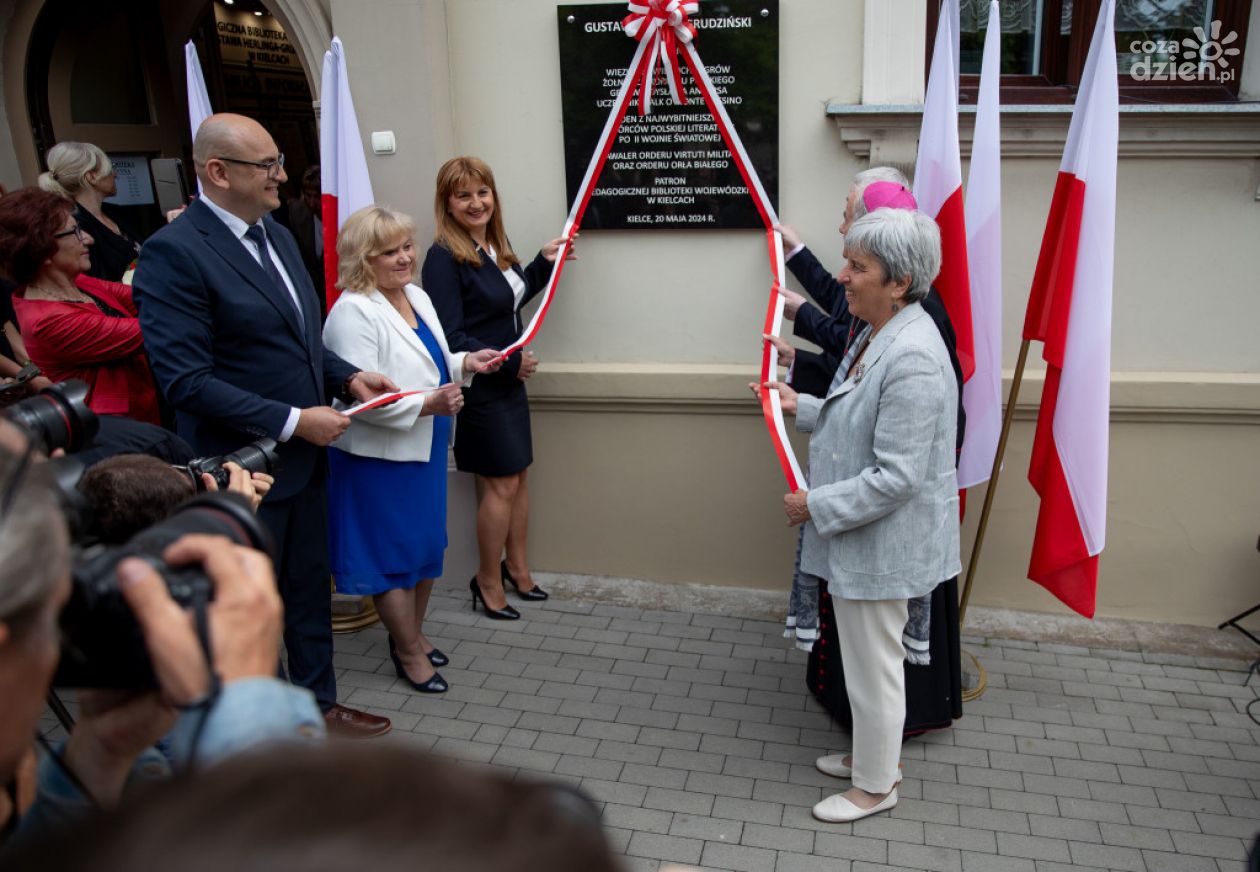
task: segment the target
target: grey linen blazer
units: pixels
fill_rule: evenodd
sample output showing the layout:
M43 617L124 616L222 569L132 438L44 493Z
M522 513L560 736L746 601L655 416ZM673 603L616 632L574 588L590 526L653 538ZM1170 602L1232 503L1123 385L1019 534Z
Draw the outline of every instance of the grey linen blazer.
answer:
M831 595L854 600L909 599L929 593L941 581L959 574L959 510L955 458L957 384L946 349L932 320L916 302L896 313L873 338L862 359L862 374L846 378L838 372L825 398L799 396L797 430L811 432L807 500L811 518L804 529L801 569L827 580Z

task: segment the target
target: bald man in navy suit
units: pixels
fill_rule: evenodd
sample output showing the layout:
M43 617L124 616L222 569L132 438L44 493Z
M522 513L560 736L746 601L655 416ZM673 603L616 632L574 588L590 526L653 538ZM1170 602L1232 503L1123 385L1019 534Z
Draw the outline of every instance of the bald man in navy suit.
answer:
M268 215L279 206L279 185L286 180L283 157L265 128L245 116L221 114L208 118L197 131L193 157L203 192L182 215L152 237L142 250L133 287L146 347L159 385L176 413L178 432L202 455L219 455L265 435L278 440L280 464L275 484L258 511L277 543L276 575L285 606L285 642L290 680L313 691L331 732L357 737L379 736L391 729L388 719L338 705L332 647L326 495L326 447L348 427L350 419L328 405L334 396L360 401L397 388L385 375L363 371L323 348L319 302L293 237Z

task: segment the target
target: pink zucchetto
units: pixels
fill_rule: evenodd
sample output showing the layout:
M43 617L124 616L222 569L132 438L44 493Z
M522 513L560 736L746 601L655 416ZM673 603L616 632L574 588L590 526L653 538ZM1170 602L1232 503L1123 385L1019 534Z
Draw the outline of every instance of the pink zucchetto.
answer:
M866 187L862 194L863 202L868 212L872 212L879 208L889 208L913 210L917 209L917 203L912 193L898 183L887 181L876 181Z

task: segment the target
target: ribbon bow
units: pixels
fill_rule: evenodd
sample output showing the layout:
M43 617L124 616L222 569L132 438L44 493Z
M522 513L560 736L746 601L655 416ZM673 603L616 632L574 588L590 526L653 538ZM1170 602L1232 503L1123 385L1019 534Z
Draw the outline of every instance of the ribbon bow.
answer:
M696 34L696 29L687 16L699 12L699 3L694 0L649 0L638 2L628 3L631 13L623 21L623 30L627 35L640 41L648 41L648 60L641 68L633 87L638 91L638 111L641 116L651 112L651 96L657 75L657 63L660 62L665 71L671 97L676 106L687 104L678 55L679 46L691 43Z

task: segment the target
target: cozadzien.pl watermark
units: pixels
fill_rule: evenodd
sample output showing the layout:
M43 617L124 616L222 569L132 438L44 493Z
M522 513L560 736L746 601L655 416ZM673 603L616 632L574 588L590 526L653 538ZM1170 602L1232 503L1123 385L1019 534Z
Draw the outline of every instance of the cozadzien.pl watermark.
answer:
M1139 56L1131 66L1129 74L1135 81L1201 82L1210 81L1226 83L1234 80L1237 70L1230 68L1230 58L1240 54L1240 48L1231 46L1239 37L1233 30L1221 39L1221 22L1215 20L1210 23L1210 36L1201 26L1193 29L1194 37L1186 37L1180 40L1134 40L1129 47L1130 52Z

